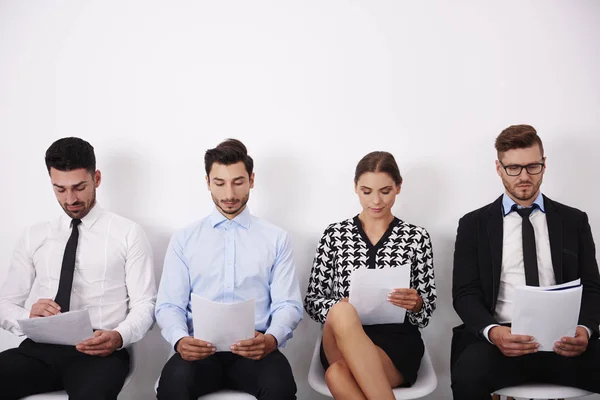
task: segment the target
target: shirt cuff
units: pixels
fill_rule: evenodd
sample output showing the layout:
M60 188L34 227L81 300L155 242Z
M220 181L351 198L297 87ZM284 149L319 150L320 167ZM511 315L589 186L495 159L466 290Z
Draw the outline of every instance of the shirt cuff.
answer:
M123 327L118 327L113 330L119 333L122 339L122 345L118 350L128 347L131 343L131 336L128 329L123 329Z
M587 326L581 325L577 325L578 327L582 327L587 330L588 335L588 339L591 338L592 333L591 328L590 330Z
M482 331L482 335L487 339L489 343L494 344L490 339L489 336L489 332L493 327L500 326L499 324L492 324L488 326Z
M284 329L279 327L274 326L270 326L266 331L265 334L270 334L276 339L278 348L279 347L285 347L286 337Z
M181 338L185 337L190 336L189 332L176 326L174 326L165 332L164 333L163 337L164 336L168 343L170 343L173 349L176 351L175 347L177 343Z

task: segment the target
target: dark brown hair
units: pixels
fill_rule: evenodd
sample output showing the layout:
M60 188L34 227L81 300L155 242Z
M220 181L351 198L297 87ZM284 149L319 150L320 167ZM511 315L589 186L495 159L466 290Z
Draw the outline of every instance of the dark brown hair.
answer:
M226 165L234 164L240 161L244 163L248 175L251 176L253 171L253 159L247 154L247 150L244 144L240 141L236 139L227 139L220 143L216 148L207 150L204 159L206 173L208 177L213 164L214 162Z
M495 144L499 160L502 153L514 149L520 149L532 147L537 144L539 146L542 156L544 155L544 151L542 141L533 127L529 125L512 125L502 131L496 139Z
M356 185L361 175L367 172L383 172L388 174L394 181L397 185L401 185L403 180L396 162L392 154L384 151L375 151L364 156L359 162L356 167L354 181Z

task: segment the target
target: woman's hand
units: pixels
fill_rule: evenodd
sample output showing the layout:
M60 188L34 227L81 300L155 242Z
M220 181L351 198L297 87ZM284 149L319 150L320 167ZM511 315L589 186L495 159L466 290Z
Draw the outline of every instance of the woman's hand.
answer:
M396 306L404 308L413 312L417 312L421 310L423 305L423 301L421 297L415 289L399 288L393 290L388 296L388 301Z

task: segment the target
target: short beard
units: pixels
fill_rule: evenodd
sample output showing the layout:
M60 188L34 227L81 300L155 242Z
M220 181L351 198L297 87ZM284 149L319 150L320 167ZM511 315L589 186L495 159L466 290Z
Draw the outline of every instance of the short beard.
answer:
M82 219L89 214L89 213L94 206L96 202L96 192L95 188L91 200L88 207L87 205L87 208L84 202L84 207L81 211L77 213L73 213L69 211L68 211L66 203L65 205L61 204L61 208L62 207L64 212L72 219Z
M234 210L229 211L223 208L220 204L220 200L211 195L212 198L214 203L219 209L223 214L232 215L234 215L244 208L249 200L249 194L246 195L246 196L242 198L240 202L240 206Z
M503 183L508 193L512 195L515 199L517 199L521 201L528 201L535 198L538 194L540 186L541 186L542 180L541 180L536 184L535 185L532 181L532 193L530 196L524 197L525 196L519 194L517 191L512 189L510 185L508 185L503 179ZM518 183L514 185L516 186Z

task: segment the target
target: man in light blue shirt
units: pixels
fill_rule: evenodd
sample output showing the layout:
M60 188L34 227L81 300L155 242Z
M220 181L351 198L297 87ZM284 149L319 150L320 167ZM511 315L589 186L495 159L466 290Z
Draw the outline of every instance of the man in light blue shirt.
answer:
M226 388L250 393L260 400L278 400L295 399L296 388L290 364L278 348L292 337L292 333L302 318L301 296L295 273L292 250L287 233L278 227L251 215L247 207L250 189L254 186L253 160L240 140L228 139L205 153L206 182L216 207L212 214L173 235L166 254L155 314L163 336L176 351L163 368L157 391L158 399L191 399ZM233 303L255 299L255 337L231 344L231 352L217 352L213 344L194 338L191 303L191 292L214 302Z

